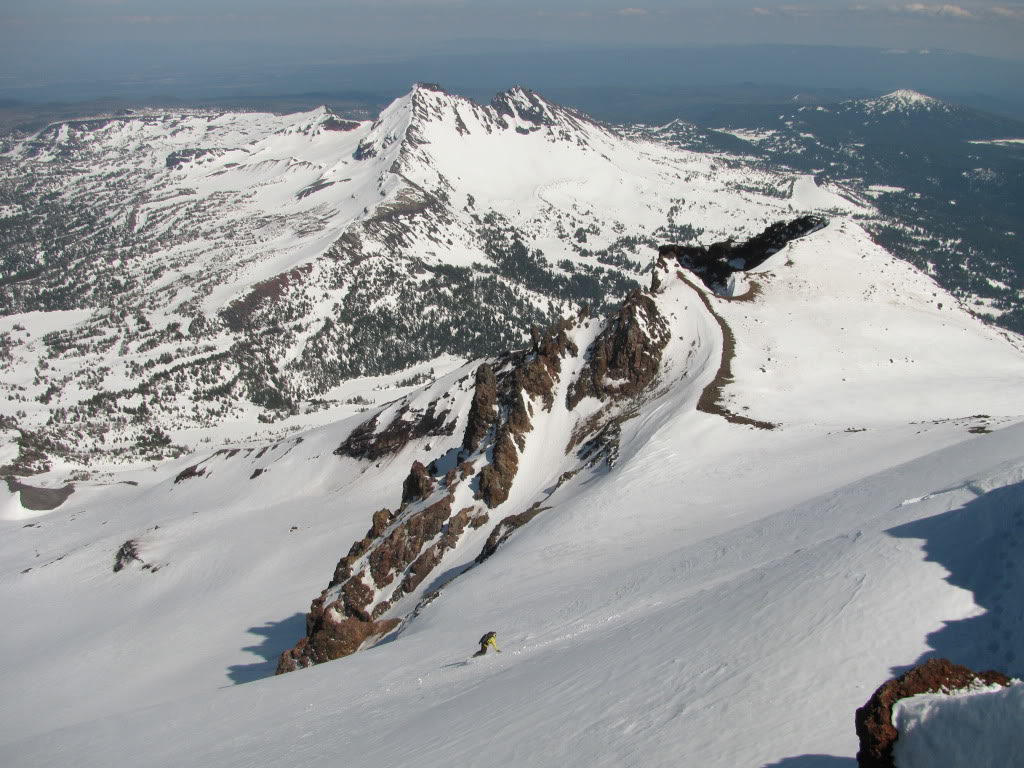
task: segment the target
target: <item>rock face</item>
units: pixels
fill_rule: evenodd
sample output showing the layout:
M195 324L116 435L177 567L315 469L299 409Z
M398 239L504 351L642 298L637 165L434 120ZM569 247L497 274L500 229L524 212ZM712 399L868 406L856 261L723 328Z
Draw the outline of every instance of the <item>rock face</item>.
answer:
M469 452L476 451L482 440L496 420L497 381L490 365L483 362L476 371L474 395L468 417L463 444L465 450Z
M422 412L411 409L408 405L402 407L388 425L378 431L378 416L373 417L355 429L334 453L353 458L376 460L384 456L396 453L412 440L433 436L451 436L455 430L455 420L448 421L449 412L439 411L437 403L432 403Z
M592 396L602 400L633 397L650 386L658 372L663 350L670 338L668 324L658 311L653 299L647 294L636 292L631 294L588 351L588 362L567 393L567 405L571 411L584 397Z
M768 227L761 233L742 243L735 243L732 239L707 246L666 245L659 249L660 257L674 257L679 264L691 270L700 277L707 287L716 292L722 293L730 274L755 268L784 247L788 242L823 228L828 223L824 217L809 215L786 222L778 222Z
M1009 678L999 672L991 671L976 673L964 666L955 664L946 659L937 658L929 660L897 678L891 679L877 689L867 703L856 711L855 723L860 745L857 757L859 768L895 768L893 760L893 747L899 734L892 724L892 708L898 700L919 694L948 692L983 685L999 684L1005 686L1010 684Z

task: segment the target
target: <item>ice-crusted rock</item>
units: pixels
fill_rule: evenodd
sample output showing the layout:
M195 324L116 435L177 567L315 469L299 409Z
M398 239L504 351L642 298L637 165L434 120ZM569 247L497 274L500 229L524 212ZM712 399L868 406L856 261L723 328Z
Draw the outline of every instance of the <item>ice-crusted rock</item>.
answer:
M895 768L892 750L899 734L891 721L893 708L898 700L924 693L947 693L977 686L1001 685L1005 686L1011 684L1008 677L996 671L975 672L966 667L942 658L934 658L885 683L877 689L865 705L856 711L855 724L860 744L857 759L860 768Z

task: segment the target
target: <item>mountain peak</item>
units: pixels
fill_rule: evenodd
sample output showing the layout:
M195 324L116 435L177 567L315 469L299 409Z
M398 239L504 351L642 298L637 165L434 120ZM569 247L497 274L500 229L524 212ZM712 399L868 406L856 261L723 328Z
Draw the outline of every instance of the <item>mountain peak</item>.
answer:
M899 89L882 96L856 102L870 112L879 113L906 113L926 111L948 110L949 106L940 100L910 89Z

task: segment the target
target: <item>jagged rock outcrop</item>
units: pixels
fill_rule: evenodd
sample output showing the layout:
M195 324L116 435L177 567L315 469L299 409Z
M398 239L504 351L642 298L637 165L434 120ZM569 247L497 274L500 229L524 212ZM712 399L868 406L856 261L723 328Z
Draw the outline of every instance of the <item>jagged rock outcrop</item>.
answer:
M337 564L331 583L311 604L305 637L280 657L279 673L346 656L398 626L399 618L385 618L396 602L419 588L468 529L476 529L490 521L486 509L497 507L508 499L528 432L532 430L533 401L550 411L564 355L579 353L569 336L573 323L565 319L544 332L534 329L532 347L477 366L475 385L457 463L442 462L445 451L429 464L415 460L402 486L399 510L380 509L373 514L369 530ZM456 422L434 402L421 414L407 404L400 406L388 426L378 432L379 413L356 428L334 453L370 461L401 450L409 440L430 435L453 435ZM470 477L479 477L474 498L484 503L454 509L455 493ZM445 471L438 467L441 462L450 467Z
M630 295L591 347L587 364L569 390L566 402L570 410L575 408L583 398L590 396L603 400L628 398L636 395L651 385L658 372L662 353L670 338L668 323L660 314L650 294L636 292Z
M827 226L827 220L821 216L807 215L788 222L776 222L757 235L742 243L736 243L731 239L705 246L664 245L659 248L659 257L670 257L699 276L706 286L718 293L723 291L728 279L734 272L745 271L757 267L791 241Z
M950 692L978 686L997 684L1005 686L1010 685L1010 679L1001 673L994 671L976 673L964 666L955 664L946 659L936 658L929 660L898 677L890 680L878 688L865 705L856 711L855 725L860 744L857 759L860 768L894 768L893 747L899 734L892 723L892 709L898 700L919 694Z
M513 431L507 422L501 429L494 443L492 462L481 471L480 478L480 495L489 508L493 508L507 500L512 483L518 470L518 453L513 440Z
M483 363L477 369L475 376L475 390L467 420L467 425L464 435L463 446L468 453L476 451L480 443L497 419L496 405L497 401L497 383L493 370L489 364Z
M115 555L113 570L114 574L122 570L133 562L137 562L142 563L143 561L139 555L138 546L136 540L126 540L120 547Z
M378 431L378 422L380 414L375 415L352 431L348 437L333 453L360 459L377 460L382 457L396 453L412 440L421 438L452 435L455 431L456 423L454 419L448 421L449 414L448 410L438 410L438 402L433 402L422 412L411 408L408 404L403 405L386 427Z

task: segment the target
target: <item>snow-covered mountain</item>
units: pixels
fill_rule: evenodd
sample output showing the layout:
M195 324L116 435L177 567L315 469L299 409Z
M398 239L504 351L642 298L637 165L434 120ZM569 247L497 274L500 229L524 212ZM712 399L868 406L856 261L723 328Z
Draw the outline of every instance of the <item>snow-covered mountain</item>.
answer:
M1020 676L1019 556L1024 450L1020 394L1024 365L1020 339L979 323L928 277L877 247L855 223L838 218L783 245L757 266L737 260L729 295L717 295L678 262L679 248L656 254L651 286L604 319L576 313L518 352L467 364L393 403L280 441L241 443L100 483L79 483L65 503L49 513L25 509L24 492L8 495L0 544L0 607L12 628L0 640L4 687L0 755L11 766L51 765L73 752L76 765L101 765L127 753L137 765L313 765L326 759L420 765L783 765L850 758L856 750L852 712L891 671L935 652ZM346 643L364 650L315 668L221 691L223 686L273 675L282 651L298 666L347 653ZM503 653L466 663L479 635L495 629Z
M365 404L342 385L354 377L397 374L446 354L463 360L518 346L532 323L544 325L581 304L609 308L646 279L650 251L660 243L745 237L798 214L870 216L872 208L804 175L771 171L730 156L694 152L624 136L524 89L513 89L484 106L422 84L389 106L374 123L350 123L324 109L297 115L144 112L121 118L61 123L20 144L3 157L6 249L1 292L6 426L22 430L20 471L43 465L43 455L78 468L172 455L224 436L278 435L352 413Z
M880 97L853 102L858 109L867 113L883 114L890 115L894 113L911 114L918 112L950 112L955 111L953 107L940 100L910 89L899 89Z
M932 277L886 251L865 230L877 212L853 190L728 154L690 151L641 131L630 137L518 88L484 106L420 85L371 123L351 124L323 110L301 116L157 114L53 128L6 158L51 194L23 214L40 225L63 206L95 216L74 225L112 255L99 261L72 250L74 227L61 231L62 267L42 263L2 285L8 301L69 300L62 308L8 316L9 424L25 431L4 458L7 465L56 464L33 478L9 476L0 524L0 762L5 765L273 766L352 762L386 765L800 766L852 764L855 710L891 674L933 654L1022 678L1024 489L1024 341L981 321ZM184 454L152 465L111 467L109 459L167 453L170 439ZM485 631L496 631L502 653L469 660ZM107 463L102 472L71 474L67 457ZM596 310L618 293L628 294L609 314Z

